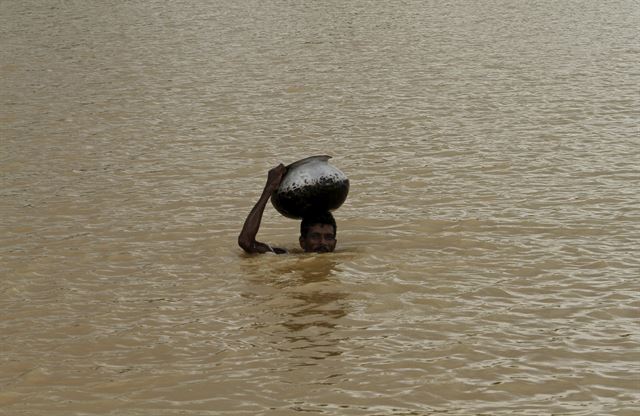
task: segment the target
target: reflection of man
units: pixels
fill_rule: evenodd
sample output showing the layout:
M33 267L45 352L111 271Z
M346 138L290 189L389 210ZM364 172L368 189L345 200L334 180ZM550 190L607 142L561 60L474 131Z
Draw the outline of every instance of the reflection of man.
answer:
M266 185L260 198L249 214L238 238L238 242L241 248L248 253L261 253L272 252L278 254L288 253L286 249L271 246L262 242L258 242L255 238L258 232L265 207L268 200L279 186L286 171L285 165L280 164L269 171ZM300 245L305 252L312 252L321 253L334 251L336 244L336 224L331 212L325 212L302 219L299 241Z

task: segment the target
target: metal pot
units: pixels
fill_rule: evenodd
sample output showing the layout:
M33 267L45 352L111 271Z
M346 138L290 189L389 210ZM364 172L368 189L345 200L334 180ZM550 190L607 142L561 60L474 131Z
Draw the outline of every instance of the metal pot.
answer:
M313 214L334 210L340 207L346 199L349 189L349 181L346 175L341 171L328 163L331 156L322 155L305 158L287 166L287 171L279 187L271 196L272 203L276 210L286 217L294 219L300 219Z

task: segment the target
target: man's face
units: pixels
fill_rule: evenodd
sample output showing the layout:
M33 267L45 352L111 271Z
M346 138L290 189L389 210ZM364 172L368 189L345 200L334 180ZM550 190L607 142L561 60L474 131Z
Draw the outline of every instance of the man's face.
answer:
M329 224L313 224L309 229L305 237L301 236L299 240L301 246L305 252L314 252L318 253L333 252L335 248L337 240L336 240L333 226Z

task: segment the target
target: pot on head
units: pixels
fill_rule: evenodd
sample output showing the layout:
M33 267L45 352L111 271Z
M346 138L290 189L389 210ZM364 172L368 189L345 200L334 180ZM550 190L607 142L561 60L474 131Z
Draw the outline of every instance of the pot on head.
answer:
M276 210L286 217L294 219L301 219L312 214L335 210L340 207L346 199L349 189L349 181L346 175L338 169L327 162L332 156L323 155L309 157L298 161L288 166L279 188L272 194L271 201Z

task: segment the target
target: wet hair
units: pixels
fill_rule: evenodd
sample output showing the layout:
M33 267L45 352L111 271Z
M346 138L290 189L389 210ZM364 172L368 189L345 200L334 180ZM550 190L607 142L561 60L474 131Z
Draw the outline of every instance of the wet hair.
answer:
M310 227L316 224L331 225L334 230L334 235L338 234L337 233L337 226L334 218L332 214L328 211L309 216L304 218L303 219L300 225L300 231L301 237L305 238L308 232Z

